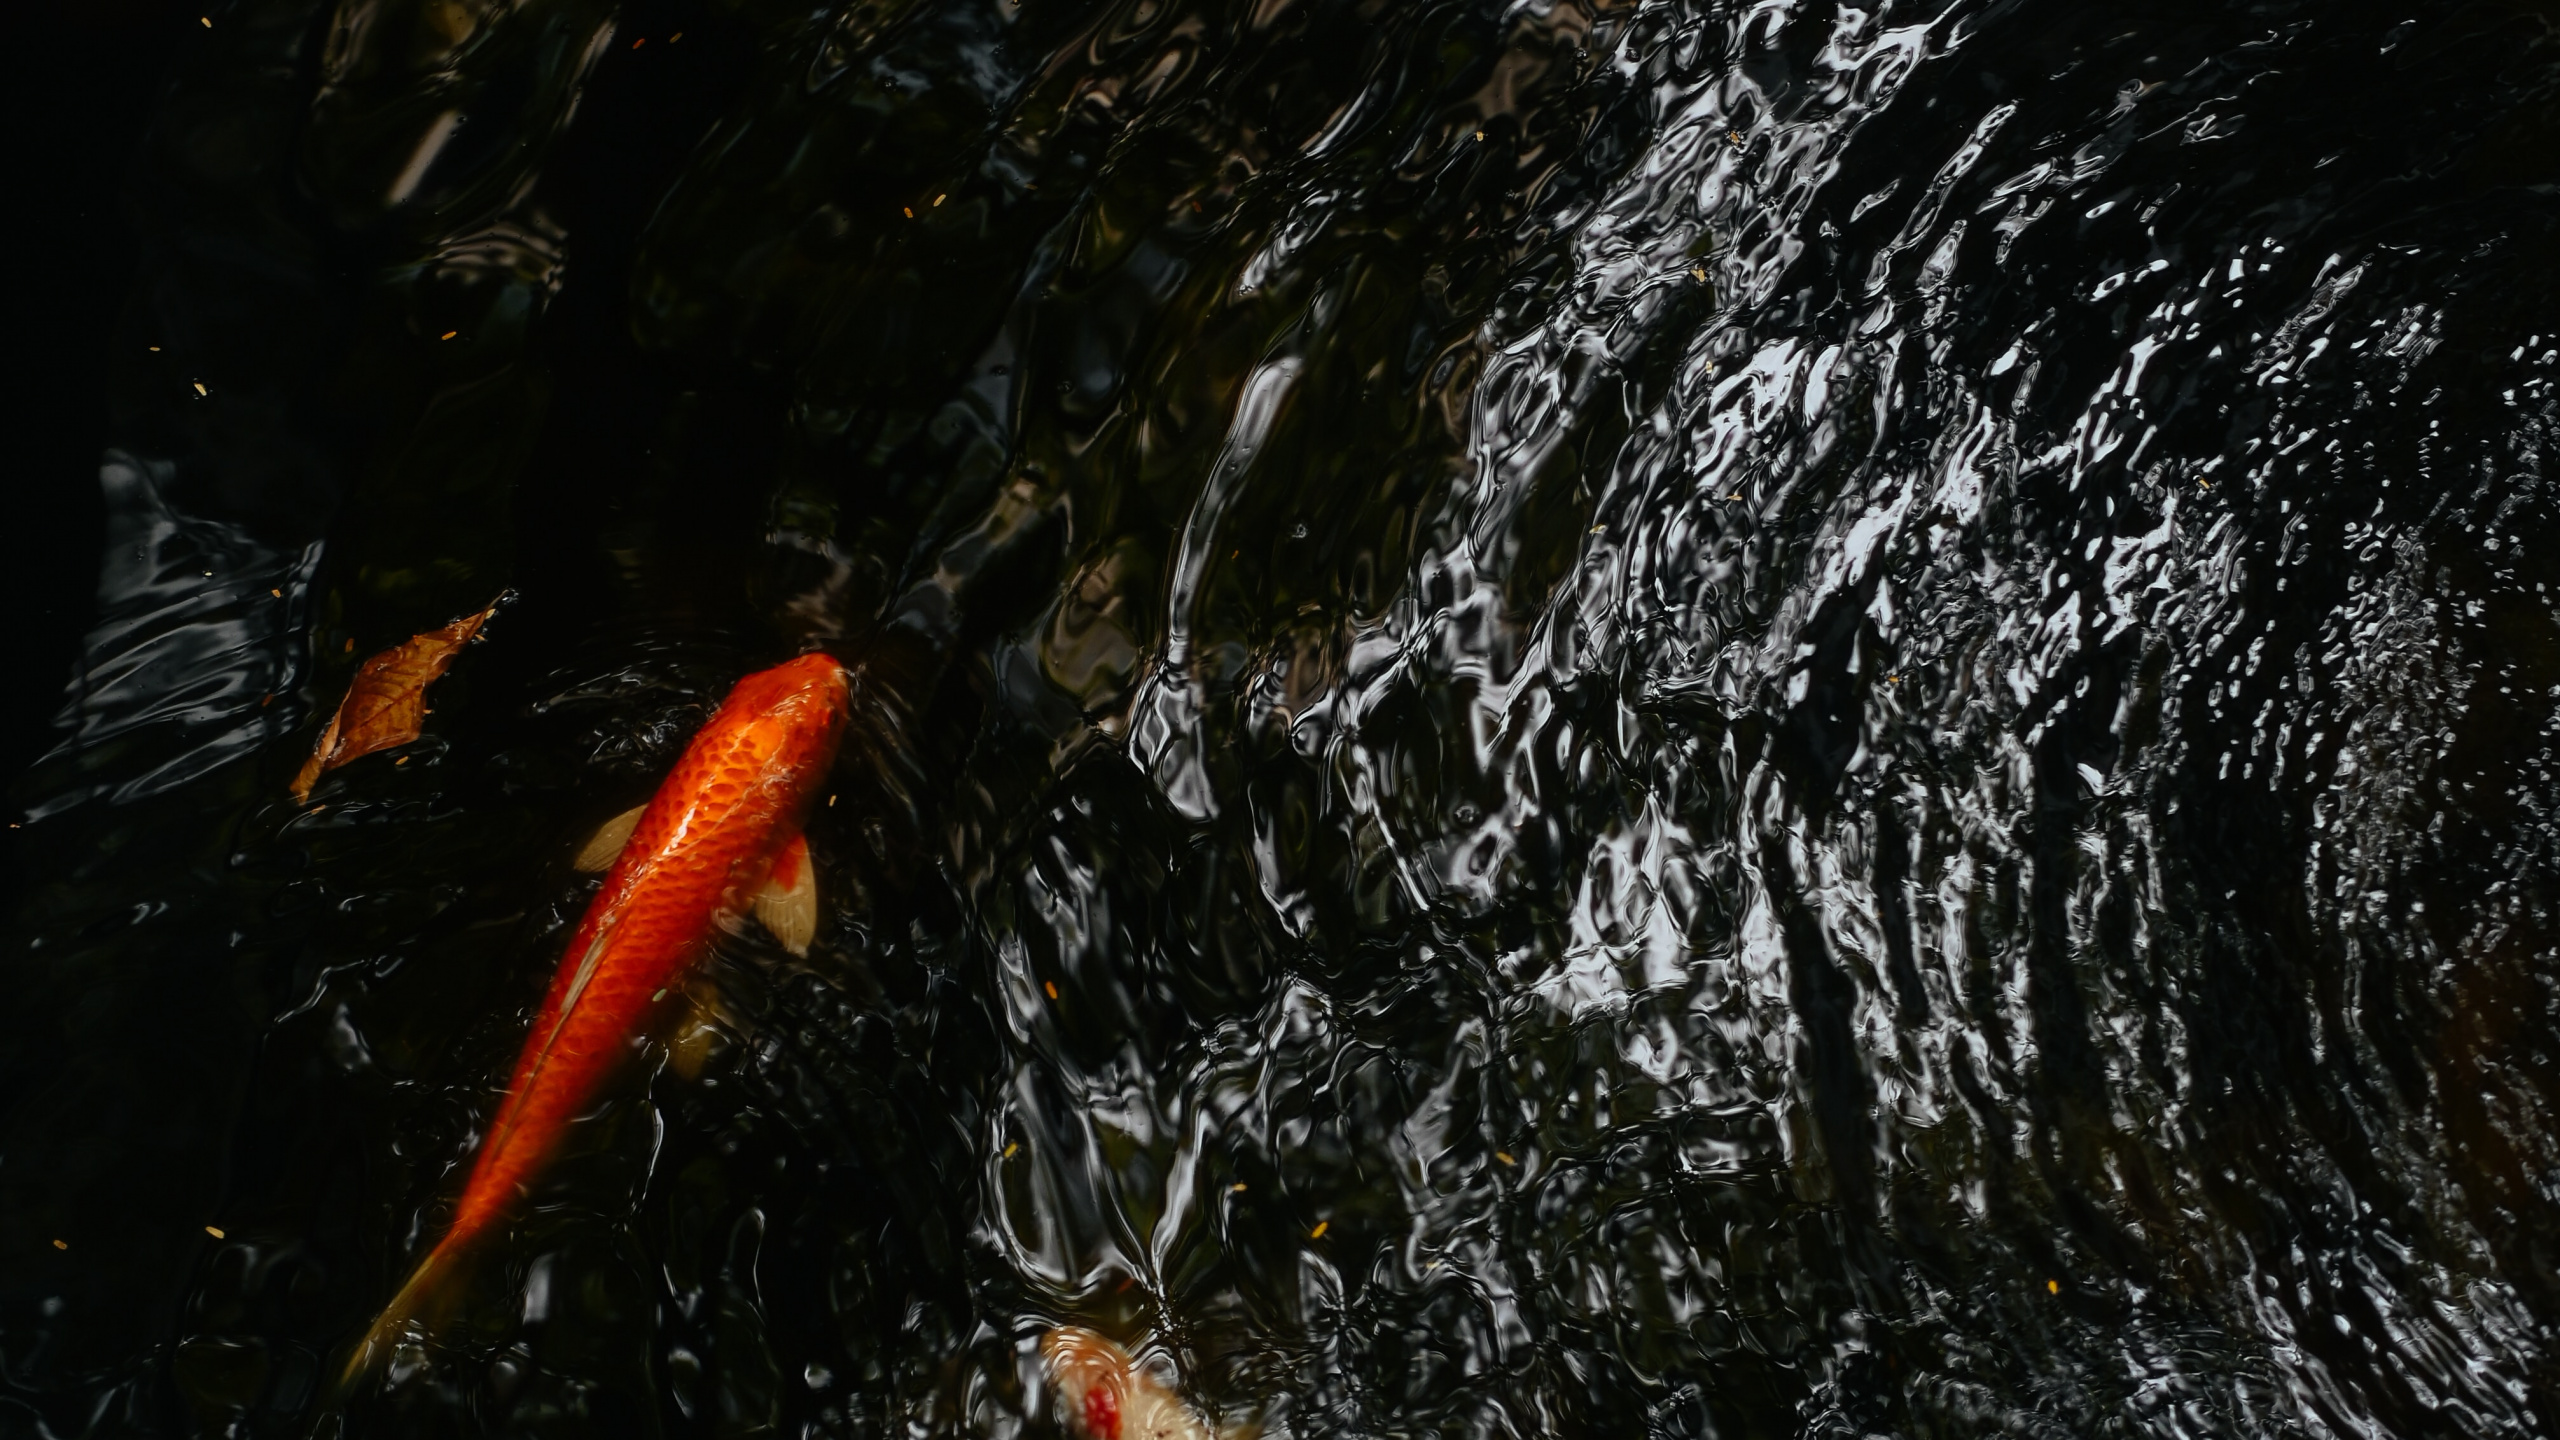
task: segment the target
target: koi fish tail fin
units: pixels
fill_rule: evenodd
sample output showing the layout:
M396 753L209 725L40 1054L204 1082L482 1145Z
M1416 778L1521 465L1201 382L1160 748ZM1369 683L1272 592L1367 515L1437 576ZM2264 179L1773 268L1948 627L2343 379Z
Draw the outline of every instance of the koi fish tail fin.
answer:
M337 1383L342 1398L389 1357L413 1326L430 1336L443 1328L453 1315L466 1288L468 1264L450 1238L429 1253L378 1316L351 1355Z

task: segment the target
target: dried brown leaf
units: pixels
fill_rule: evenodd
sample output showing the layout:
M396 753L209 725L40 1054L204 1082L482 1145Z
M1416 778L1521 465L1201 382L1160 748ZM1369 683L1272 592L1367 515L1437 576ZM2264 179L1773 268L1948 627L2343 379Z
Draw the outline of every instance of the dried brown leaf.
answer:
M296 801L305 801L319 776L365 755L412 742L419 737L425 715L425 689L448 669L461 647L473 640L494 612L495 602L484 610L375 654L364 662L314 750L291 784Z

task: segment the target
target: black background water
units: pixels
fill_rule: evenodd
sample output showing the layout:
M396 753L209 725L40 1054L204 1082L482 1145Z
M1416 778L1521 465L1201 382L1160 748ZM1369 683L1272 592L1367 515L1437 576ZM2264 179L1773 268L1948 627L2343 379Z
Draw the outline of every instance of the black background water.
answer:
M2540 6L1954 4L1936 8L1279 3L443 4L249 0L201 15L98 11L26 45L18 296L47 355L11 444L17 703L75 676L46 752L18 782L0 1180L0 1429L23 1434L1054 1434L1030 1345L1065 1320L1117 1335L1223 1423L1291 1434L2530 1435L2554 1424L2555 1215L2551 507L2556 38ZM702 1081L643 1066L555 1168L446 1335L324 1422L321 1378L433 1235L586 886L565 863L589 827L644 795L730 680L817 639L895 682L814 828L830 919L807 964L740 935L714 960L732 1030ZM357 656L516 592L438 692L427 738L288 801L283 788Z

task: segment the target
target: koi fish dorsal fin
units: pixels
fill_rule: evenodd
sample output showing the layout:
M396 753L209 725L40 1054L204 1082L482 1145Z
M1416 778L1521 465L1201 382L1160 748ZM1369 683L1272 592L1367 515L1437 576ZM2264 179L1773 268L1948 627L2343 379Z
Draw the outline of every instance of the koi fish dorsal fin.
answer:
M776 940L794 956L806 956L818 929L818 895L807 843L804 834L794 834L777 854L767 878L753 899L754 913Z
M582 872L595 873L609 869L627 845L639 820L647 807L645 803L609 819L600 826L573 860L574 867Z

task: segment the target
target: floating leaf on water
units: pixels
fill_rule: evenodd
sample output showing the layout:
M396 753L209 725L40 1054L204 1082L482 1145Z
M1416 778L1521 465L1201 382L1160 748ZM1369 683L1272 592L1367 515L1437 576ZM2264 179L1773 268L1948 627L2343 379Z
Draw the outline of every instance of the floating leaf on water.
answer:
M425 715L425 689L448 670L459 650L475 638L496 609L495 602L481 611L367 658L291 788L296 801L305 801L321 775L370 753L410 743L419 737Z

